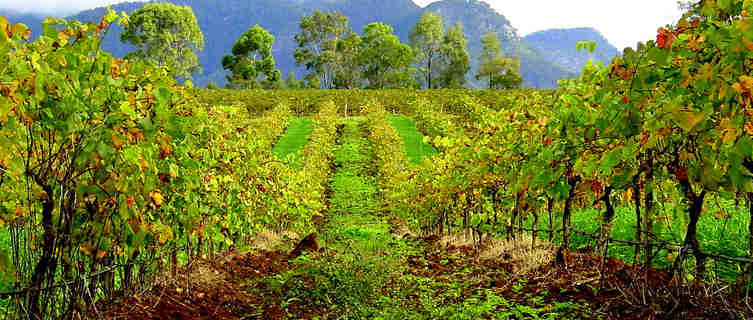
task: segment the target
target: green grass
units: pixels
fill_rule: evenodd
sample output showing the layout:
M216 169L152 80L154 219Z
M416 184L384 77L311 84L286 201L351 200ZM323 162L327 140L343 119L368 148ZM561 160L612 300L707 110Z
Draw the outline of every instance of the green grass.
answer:
M407 156L413 163L417 164L421 162L426 158L438 154L437 150L432 146L424 142L424 136L418 129L413 121L409 118L403 115L392 115L390 119L390 124L396 129L403 140L405 147Z
M0 292L6 292L14 289L14 281L15 276L10 255L12 251L10 228L5 227L0 229ZM0 310L6 308L9 299L0 298Z
M704 252L739 257L748 257L748 234L747 229L750 219L745 209L740 207L736 207L733 201L710 200L705 203L706 213L699 219L698 230L698 236L701 247ZM683 242L688 221L687 214L682 207L671 205L658 208L659 216L655 218L653 233L660 235L661 240L677 243ZM613 230L611 234L612 238L626 240L635 240L635 231L636 219L634 209L630 207L618 207L616 211ZM574 212L571 222L574 230L591 233L597 233L599 228L599 212L596 208ZM708 269L720 278L733 281L738 279L742 272L736 264L709 261ZM633 260L634 247L622 245L611 245L607 254L631 264ZM677 254L663 249L653 261L654 266L660 268L669 268ZM572 234L571 239L571 248L596 247L598 241L579 234ZM549 225L548 216L542 213L539 223L539 229L548 229ZM555 213L555 229L561 228L561 219ZM561 232L553 239L556 244L561 243ZM728 215L729 219L722 218L717 212ZM530 227L532 218L527 221L526 225ZM541 234L541 238L547 238L549 234Z
M273 149L276 156L280 159L290 160L291 155L296 155L298 151L302 149L306 144L313 130L313 120L310 118L303 117L295 119L291 122L283 135ZM298 159L294 159L293 163Z
M394 240L390 234L390 225L379 215L382 203L377 183L374 177L373 152L369 143L363 136L365 132L362 119L351 119L346 121L339 147L333 155L337 169L331 179L330 206L319 242L326 250L326 254L315 256L304 255L295 260L297 268L269 279L271 286L282 293L285 301L302 300L327 310L326 314L337 315L355 319L369 318L377 311L373 306L373 301L390 275L401 267L399 257L410 249L402 240ZM282 308L288 307L283 303Z
M415 242L392 238L390 227L382 213L382 197L375 178L374 151L368 140L364 138L366 129L361 118L346 120L339 147L333 155L337 168L331 179L330 206L319 242L325 250L323 254L304 255L294 260L296 268L267 279L271 289L279 291L283 298L281 307L286 310L291 301L305 301L323 312L322 319L460 319L565 319L567 314L582 312L585 307L577 303L566 302L549 305L543 303L545 296L532 295L520 301L506 299L493 289L478 286L485 283L471 263L437 278L413 273L418 267L409 272L408 258L423 259L428 249ZM290 315L291 319L302 315Z

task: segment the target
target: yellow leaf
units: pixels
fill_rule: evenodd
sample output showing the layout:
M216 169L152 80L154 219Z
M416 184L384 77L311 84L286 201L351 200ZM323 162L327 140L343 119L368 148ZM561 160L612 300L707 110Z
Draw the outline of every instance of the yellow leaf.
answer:
M113 133L111 136L111 140L114 148L118 150L122 149L124 143L122 139L117 136L117 135Z
M7 30L9 25L8 21L4 16L0 16L0 39L7 40L8 38Z
M729 127L724 129L724 134L722 138L722 143L726 144L737 139L737 130L731 127Z
M746 88L746 91L751 91L752 88L753 90L753 77L745 75L744 75L740 77L740 83L745 90Z
M79 247L79 250L87 256L92 256L92 248L87 247L82 245L82 246Z
M159 190L156 190L151 193L151 197L153 201L156 206L160 206L163 204L164 198L161 194Z
M67 43L68 39L69 41L70 35L67 33L62 31L58 33L58 40L63 44Z
M12 30L11 31L14 36L16 35L20 36L23 40L28 40L31 35L31 31L28 26L22 23L17 23L12 26Z
M748 122L744 124L745 130L749 135L753 135L753 123L749 122Z
M705 114L698 112L683 112L679 125L686 131L690 131L699 123L703 120Z
M732 86L733 89L739 93L737 94L743 94L743 92L742 85L738 82L739 83L734 83Z

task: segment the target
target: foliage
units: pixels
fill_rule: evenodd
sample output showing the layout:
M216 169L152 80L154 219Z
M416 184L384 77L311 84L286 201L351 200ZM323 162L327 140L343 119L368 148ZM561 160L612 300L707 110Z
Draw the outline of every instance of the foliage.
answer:
M493 32L489 32L482 40L483 50L479 60L479 70L476 79L487 78L489 89L496 88L509 89L520 88L523 78L519 75L520 65L520 60L508 58L500 56L500 50L498 36Z
M753 5L743 1L710 2L685 15L675 26L660 29L656 41L650 41L634 50L629 48L607 68L592 65L585 68L580 78L562 82L563 90L550 94L510 95L517 101L494 109L471 98L450 108L420 99L412 108L419 127L430 135L442 154L416 168L402 184L406 186L389 196L394 214L401 215L425 231L442 231L447 228L470 227L478 232L492 232L514 236L525 218L556 214L561 224L563 247L570 247L572 212L593 203L598 213L598 248L604 253L618 207L629 204L635 214L634 239L644 243L635 247L634 260L649 263L656 251L656 232L661 232L661 210L673 210L672 218L682 220L681 254L672 257L671 271L678 276L688 266L695 267L694 280L708 279L708 249L699 242L699 223L711 199L744 202L750 212L753 187L751 143L753 131L750 93L753 87L749 72L751 34L748 30L753 21L747 14Z
M413 80L407 69L413 62L414 57L412 49L407 45L401 43L399 38L393 34L393 30L391 26L381 23L376 22L368 25L364 28L362 38L363 42L360 56L361 66L364 76L369 82L368 87L378 89L411 87Z
M459 22L463 25L469 44L468 50L473 58L480 54L482 36L489 30L509 30L499 34L505 56L520 56L526 88L552 88L557 86L557 80L567 77L575 77L576 73L567 71L556 63L531 41L520 37L512 30L517 27L482 1L439 1L423 9L409 0L390 0L389 4L355 1L315 1L311 2L264 0L249 2L221 2L205 0L183 0L179 4L191 6L200 24L205 40L205 48L199 55L199 61L204 73L193 75L192 80L197 87L204 87L210 82L215 82L223 88L226 83L226 75L221 64L222 57L227 55L234 42L252 25L258 24L275 35L295 34L301 16L310 14L315 10L329 11L338 10L350 18L349 24L358 30L369 23L377 21L391 24L404 44L409 42L408 33L425 11L442 12L448 19L445 23L449 25ZM284 75L294 70L298 79L303 79L306 74L297 67L292 53L298 45L292 37L281 37L277 36L274 48L276 65ZM134 48L119 40L120 28L113 28L103 43L103 49L120 58ZM104 14L105 9L100 7L80 12L66 18L82 21L96 21ZM30 26L40 26L43 18L0 10L0 15L9 15L14 21L23 22ZM113 9L130 13L145 5L143 1L115 3ZM557 42L557 47L552 52L569 52L575 42ZM486 86L469 77L470 87L479 88ZM575 58L586 58L583 54L573 52L566 57ZM477 70L477 60L473 59L473 70ZM485 21L484 28L479 27L478 21ZM600 61L609 62L614 54ZM600 44L599 48L607 48Z
M341 114L346 109L360 113L359 107L374 101L380 101L385 108L396 113L402 113L408 115L414 115L417 102L422 100L437 106L438 110L453 113L462 112L462 107L470 98L493 109L507 108L516 104L521 97L533 94L538 91L530 89L509 91L493 90L443 89L432 91L426 91L406 89L372 90L277 90L273 91L261 90L222 90L191 89L192 94L205 106L222 105L237 105L244 106L249 113L259 114L272 109L280 103L288 104L297 114L312 114L318 111L321 105L326 102L331 101L337 105ZM549 95L554 91L542 91Z
M189 149L191 128L198 119L183 88L176 86L166 69L138 61L117 59L98 49L102 35L119 16L110 10L99 24L46 19L40 39L33 42L22 42L29 29L16 24L0 37L0 47L4 68L0 74L0 136L2 140L0 224L7 225L26 238L12 248L13 263L17 271L16 284L25 287L47 287L59 280L74 281L87 274L108 268L117 263L131 261L149 245L174 243L174 232L181 226L176 216L167 214L165 210L185 201L185 189L169 181L186 179L179 163ZM41 294L37 290L16 302L33 317L49 314L79 313L86 309L83 286L71 286L59 289L59 295ZM56 297L72 302L56 310ZM0 29L6 30L7 22L0 17ZM98 282L92 282L91 287L96 289ZM119 21L128 22L124 14Z
M272 48L274 41L274 37L258 25L256 25L244 33L235 43L232 48L232 56L227 56L223 57L222 62L223 68L231 73L228 77L228 88L256 88L260 85L257 80L263 73L264 77L261 82L262 87L268 88L279 82L281 77L279 70L275 69L275 62L272 53Z
M442 24L442 17L436 13L426 12L411 30L409 38L411 47L415 50L420 66L419 70L424 76L424 81L427 88L431 89L435 88L440 66L439 61L441 44L444 31Z
M160 66L167 66L171 75L180 78L189 79L193 73L200 73L201 69L196 52L204 49L204 37L191 7L175 5L170 3L151 3L133 12L130 17L120 38L124 42L134 45L138 49L126 55L126 59L148 59Z
M441 69L439 81L442 88L463 88L466 84L466 75L471 68L470 55L466 49L467 43L466 37L461 25L459 23L448 29L442 39L440 50Z
M350 30L348 26L348 18L336 11L330 12L324 12L317 10L309 16L302 16L299 23L300 32L294 36L298 46L294 53L295 59L297 64L305 66L307 70L310 70L312 75L319 77L322 88L329 89L333 87L336 69L339 65L337 61L333 56L337 56L337 49L339 40L347 35Z
M301 80L296 80L295 77L295 73L292 72L291 71L283 81L283 88L286 89L300 89L304 88L304 82Z
M363 43L362 38L355 33L351 32L348 36L343 39L330 42L334 47L332 50L328 50L324 55L330 65L332 65L335 71L333 88L350 89L360 88L363 82L361 66L362 62L361 58Z

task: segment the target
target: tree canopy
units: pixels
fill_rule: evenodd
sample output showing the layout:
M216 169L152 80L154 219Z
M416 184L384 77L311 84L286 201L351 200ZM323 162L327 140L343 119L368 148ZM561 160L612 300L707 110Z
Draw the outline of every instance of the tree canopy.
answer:
M479 70L476 76L476 79L486 78L488 83L488 88L501 88L506 89L519 88L523 80L519 73L520 67L520 60L505 57L500 55L499 39L496 33L490 31L482 40L482 53L479 59Z
M376 22L368 25L364 28L363 35L363 43L361 55L361 62L364 76L368 79L370 88L393 88L408 87L412 86L413 78L407 70L414 61L414 56L413 51L408 45L401 43L400 39L395 35L392 27L384 23Z
M420 66L419 70L423 74L427 88L434 88L434 84L433 79L437 78L439 71L439 65L438 61L440 54L442 39L444 33L441 16L432 12L426 12L415 26L410 31L409 38L411 47L415 50L418 62Z
M440 73L440 85L444 88L463 88L466 84L466 80L465 76L471 68L470 55L466 49L467 43L466 37L460 24L456 22L456 25L448 29L442 39L440 50L440 55L442 63Z
M222 67L232 73L228 77L228 87L243 88L255 88L259 86L258 78L263 75L262 84L265 88L274 87L281 81L281 76L280 71L275 68L275 62L272 52L272 48L275 37L257 24L244 33L234 44L231 51L233 55L223 57L222 62Z
M160 66L167 66L172 76L179 78L189 79L193 73L198 73L202 71L196 52L204 49L204 37L191 7L177 5L169 3L151 3L133 12L125 29L121 36L121 41L135 45L137 49L127 54L126 59L145 59L150 60Z
M312 76L318 76L321 88L332 88L334 83L334 79L340 59L337 59L337 45L339 40L350 33L350 29L348 26L348 18L341 13L336 11L330 12L324 12L317 10L311 15L301 17L299 24L300 32L293 37L299 46L294 52L294 56L297 64L305 66L307 70L311 71Z

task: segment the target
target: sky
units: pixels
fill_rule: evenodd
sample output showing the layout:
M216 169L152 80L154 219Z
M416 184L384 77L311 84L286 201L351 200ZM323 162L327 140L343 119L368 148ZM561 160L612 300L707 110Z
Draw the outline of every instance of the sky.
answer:
M58 16L63 16L79 12L83 10L129 1L144 1L142 0L0 0L0 9L10 9L26 13L40 13Z
M681 16L676 0L484 0L506 17L519 32L522 37L536 31L554 28L593 27L600 31L609 41L620 49L629 46L635 46L637 42L655 39L657 29L662 26L676 22ZM85 9L121 2L123 0L0 0L0 9L11 9L24 12L34 12L57 15L66 15ZM437 0L413 0L422 7Z
M525 36L533 32L547 29L558 28L591 27L596 28L614 45L620 49L630 46L635 47L638 42L655 39L658 28L669 24L676 23L682 15L682 11L678 8L677 0L484 0L500 13L505 16L518 31L521 36ZM413 0L420 6L425 6L436 0Z

